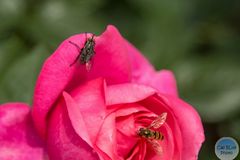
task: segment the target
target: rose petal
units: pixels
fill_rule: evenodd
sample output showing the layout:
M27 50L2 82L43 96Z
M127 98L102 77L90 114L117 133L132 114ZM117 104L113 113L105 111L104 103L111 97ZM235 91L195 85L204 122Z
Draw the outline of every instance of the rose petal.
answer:
M178 97L178 93L177 89L176 82L175 78L172 72L167 70L162 70L158 72L147 72L147 71L140 73L143 74L140 78L139 76L138 79L136 79L132 80L136 83L141 84L145 84L143 85L149 86L157 90L158 90L159 93L166 94L173 96Z
M92 147L93 147L93 142L96 140L94 139L90 139L89 132L83 117L78 105L68 93L64 92L63 91L63 95L68 111L69 118L74 129L77 134Z
M89 144L85 141L77 134L73 128L70 120L68 116L67 109L63 99L61 99L51 115L48 125L49 125L48 130L47 145L50 159L57 160L81 160L85 159L92 160L97 160L99 159L97 154Z
M0 159L3 160L43 160L48 158L45 151L43 142L40 139L36 133L33 126L32 121L30 114L30 110L28 105L21 103L7 103L0 106Z
M182 159L197 159L197 156L203 142L205 138L204 137L204 132L200 117L194 108L185 102L180 99L173 97L166 96L168 100L169 107L173 112L176 118L178 123L181 130L183 142L182 155Z
M129 156L126 160L144 160L145 158L147 147L146 142L142 140L141 140L139 141L138 141L137 145L134 147Z
M71 96L66 93L64 93L64 97L66 102L69 115L69 117L71 121L76 132L80 134L81 130L82 130L81 126L78 125L78 121L84 121L80 123L84 123L87 128L87 132L90 139L92 143L96 141L97 135L106 115L105 94L104 95L105 85L103 79L97 79L88 82L84 85L77 88L71 93L71 94L73 98L72 100ZM73 102L76 102L73 104L77 104L78 105L73 105L72 106ZM79 120L78 117L83 117Z
M119 117L116 119L117 135L117 140L118 148L117 146L118 155L122 157L127 157L127 156L131 150L136 144L138 139L136 136L136 131L134 123L134 116L132 115L128 115L130 116ZM135 134L134 135L134 136L131 135Z
M115 136L116 132L115 125L115 115L113 114L106 115L105 95L104 90L105 92L105 81L102 79L97 79L88 82L84 85L77 88L71 93L73 98L68 94L64 92L64 97L66 102L69 116L74 129L79 136L80 136L102 155L100 156L102 157L114 159L117 159L116 146L116 140Z
M113 160L117 159L121 159L119 155L118 157L117 150L116 134L115 119L115 115L116 114L112 113L105 118L104 122L101 127L99 131L97 139L95 143L97 147L109 157L108 159Z
M132 82L133 82L150 86L156 89L161 93L168 94L174 96L178 96L176 81L174 76L172 72L167 70L162 70L157 72L155 71L153 66L149 62L141 53L141 52L137 50L134 46L127 41L125 41L128 50L132 68Z
M90 72L89 71L89 75L88 79L94 79L100 77L104 77L106 80L107 84L114 84L128 82L131 80L131 69L130 62L127 50L125 43L125 41L118 31L114 26L110 25L108 25L106 30L103 34L98 37L96 37L96 45L95 50L96 54L95 54L92 68Z
M153 77L149 85L154 88L158 90L159 92L163 94L167 94L173 96L178 97L178 94L176 82L174 75L171 71L165 70L161 70L150 77Z
M115 85L109 86L106 90L106 103L107 105L111 105L120 104L137 102L142 100L156 93L156 89L155 91L154 89L143 85L139 85L130 83L126 83L124 84Z
M68 107L68 113L72 124L77 134L85 141L96 150L100 153L102 158L105 159L116 159L116 153L113 152L117 149L116 148L115 127L115 116L113 116L113 114L109 115L103 122L101 121L95 121L95 123L89 123L85 121L86 119L87 118L82 116L81 110L77 103L73 100L69 94L65 93L64 94L65 101ZM95 132L91 130L92 128L97 129ZM89 115L89 117L94 117L94 115ZM99 124L98 126L98 122L100 122ZM90 139L89 137L90 134Z
M182 154L182 159L197 159L197 156L203 141L204 141L204 133L203 128L200 117L193 107L176 97L167 95L160 95L155 98L150 99L150 97L148 101L145 101L145 104L149 104L147 108L158 114L162 113L163 112L168 112L167 122L169 126L171 126L172 131L175 138L174 142L175 144L175 153ZM153 106L157 103L162 103L162 108L157 108Z

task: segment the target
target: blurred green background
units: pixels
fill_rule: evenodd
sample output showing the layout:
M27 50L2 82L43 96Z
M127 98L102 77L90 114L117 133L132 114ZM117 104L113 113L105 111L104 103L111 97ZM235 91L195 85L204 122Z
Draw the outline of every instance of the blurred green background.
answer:
M199 159L214 160L218 160L214 153L214 144L221 136L231 136L240 141L240 62L240 0L180 0L148 0L40 0L0 0L0 103L12 101L20 101L31 103L34 84L44 59L50 55L64 39L74 34L82 32L92 32L99 35L105 30L107 24L113 24L119 29L123 36L135 45L154 64L157 69L167 68L173 70L176 76L181 97L196 107L200 114L204 123L206 140L200 152Z

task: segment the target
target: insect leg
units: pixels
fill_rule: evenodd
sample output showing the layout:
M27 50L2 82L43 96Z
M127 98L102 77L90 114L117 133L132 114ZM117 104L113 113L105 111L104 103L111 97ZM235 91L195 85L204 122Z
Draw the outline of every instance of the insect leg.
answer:
M75 43L71 41L68 41L69 43L73 45L77 48L80 53L81 49L76 43Z
M149 140L148 138L148 142L152 145L153 150L160 156L162 156L163 150L162 146L159 144L157 140Z
M75 60L73 61L74 62L69 65L70 67L77 62L78 58L79 60L81 50L79 46L75 43L71 41L68 41L69 43L73 45L77 48L79 53Z

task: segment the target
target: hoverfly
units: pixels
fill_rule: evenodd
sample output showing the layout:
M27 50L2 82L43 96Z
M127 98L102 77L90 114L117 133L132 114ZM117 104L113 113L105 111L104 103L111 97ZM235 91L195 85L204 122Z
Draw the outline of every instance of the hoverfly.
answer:
M81 48L75 43L71 41L68 42L73 45L79 50L79 54L78 55L72 64L69 65L71 66L77 62L79 59L79 61L81 64L85 64L86 66L87 71L89 71L91 69L92 63L92 59L95 54L95 49L94 51L95 43L94 36L95 36L93 33L92 37L88 38L87 37L84 45L83 48Z
M156 129L160 128L165 122L167 117L167 113L165 112L160 115L154 120L152 122L148 127L144 128L140 128L137 132L137 133L140 137L144 138L150 143L157 154L161 155L163 151L161 146L158 141L158 140L162 140L164 139L164 135L160 132L155 130L153 130L150 128Z

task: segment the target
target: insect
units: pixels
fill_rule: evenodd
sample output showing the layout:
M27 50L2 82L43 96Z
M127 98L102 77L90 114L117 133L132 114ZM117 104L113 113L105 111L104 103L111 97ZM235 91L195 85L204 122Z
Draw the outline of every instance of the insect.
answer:
M95 49L94 51L95 44L94 35L95 37L94 33L90 38L86 38L85 44L84 44L83 48L81 48L75 43L71 41L68 42L73 45L79 50L79 54L78 55L72 64L69 65L71 66L77 62L78 60L81 64L85 64L86 66L87 71L89 71L91 69L92 65L92 59L95 54Z
M144 138L150 143L157 154L161 155L163 151L162 152L162 148L158 141L158 140L162 140L164 139L164 135L160 132L155 129L157 129L161 127L165 122L167 117L167 113L165 112L160 115L154 120L152 122L148 127L144 128L140 128L137 132L137 133L140 137ZM156 130L152 130L152 128L154 129Z

